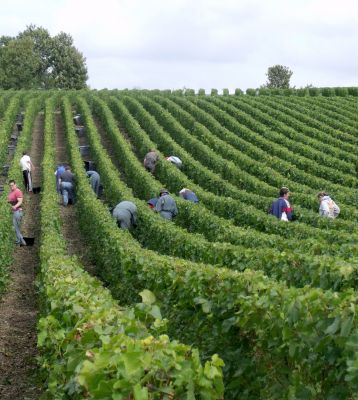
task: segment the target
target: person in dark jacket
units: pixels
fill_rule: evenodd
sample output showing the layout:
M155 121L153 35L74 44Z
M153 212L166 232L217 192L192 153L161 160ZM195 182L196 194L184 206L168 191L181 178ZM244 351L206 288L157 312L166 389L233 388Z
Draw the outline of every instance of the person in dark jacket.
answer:
M194 203L198 203L199 201L195 193L189 189L185 188L184 188L179 192L179 196L186 200L190 201Z
M161 217L165 219L170 220L175 217L178 213L178 212L175 200L169 195L169 191L166 189L161 189L160 192L160 196L157 202L155 207L155 211L159 213Z
M272 203L269 213L275 216L280 220L285 221L291 221L292 217L293 209L288 201L289 195L290 193L288 188L283 186L280 190L279 195L280 196L277 200Z
M132 202L128 201L122 201L114 208L112 216L117 220L117 224L123 229L130 229L131 227L135 227L137 223L137 209L136 205Z

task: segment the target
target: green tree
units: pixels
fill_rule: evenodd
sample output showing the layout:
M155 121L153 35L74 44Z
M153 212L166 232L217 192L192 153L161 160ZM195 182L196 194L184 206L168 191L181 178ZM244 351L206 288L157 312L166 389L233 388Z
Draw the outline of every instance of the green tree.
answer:
M14 39L4 35L0 39L0 85L4 88L26 88L33 87L49 89L51 88L72 89L77 89L86 88L86 80L88 79L87 70L85 59L82 54L74 47L72 36L62 32L52 38L48 31L41 27L30 25ZM3 65L11 65L13 61L27 67L22 74L21 68L17 73L18 83L14 83L13 74L9 73L9 69L3 69ZM21 47L16 59L9 56L9 50L12 46Z
M280 65L274 65L276 66L269 67L266 75L268 80L267 79L266 86L268 88L289 88L290 86L290 79L293 73L288 67Z
M23 38L16 40L11 40L4 46L0 47L0 87L4 89L11 89L9 88L19 89L23 88L28 89L36 87L37 82L33 79L39 66L39 61L34 52L34 45L30 38Z

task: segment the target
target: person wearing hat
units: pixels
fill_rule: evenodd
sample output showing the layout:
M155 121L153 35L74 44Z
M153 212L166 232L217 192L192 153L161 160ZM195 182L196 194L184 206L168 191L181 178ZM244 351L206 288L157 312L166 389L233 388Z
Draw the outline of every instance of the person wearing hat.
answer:
M175 217L178 213L178 212L175 200L170 196L168 190L164 188L160 190L160 196L156 204L155 208L155 212L158 212L161 216L162 218L170 220Z
M130 229L131 227L135 227L137 223L137 209L136 205L132 202L128 201L122 201L115 207L112 214L114 219L116 219L118 226L122 229Z
M279 195L280 196L277 200L272 203L269 213L275 216L280 220L285 221L291 221L292 219L292 215L293 209L290 205L289 201L288 200L290 192L288 188L283 186L280 190Z
M188 188L184 188L179 191L179 196L186 200L190 201L194 203L198 203L199 201L195 193L189 189Z

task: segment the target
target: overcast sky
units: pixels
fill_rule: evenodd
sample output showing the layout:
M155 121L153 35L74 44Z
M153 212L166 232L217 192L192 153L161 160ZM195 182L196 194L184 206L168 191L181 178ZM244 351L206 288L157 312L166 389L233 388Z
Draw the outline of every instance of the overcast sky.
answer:
M245 89L258 87L266 82L266 73L269 66L279 64L287 66L293 71L291 86L301 87L309 84L320 87L331 86L358 86L358 1L354 0L185 0L34 0L0 0L0 35L15 36L30 24L45 27L53 36L62 31L72 35L75 47L85 55L89 77L88 83L91 88L147 88L152 89L205 88L208 92L212 88L229 88L231 93L235 88Z

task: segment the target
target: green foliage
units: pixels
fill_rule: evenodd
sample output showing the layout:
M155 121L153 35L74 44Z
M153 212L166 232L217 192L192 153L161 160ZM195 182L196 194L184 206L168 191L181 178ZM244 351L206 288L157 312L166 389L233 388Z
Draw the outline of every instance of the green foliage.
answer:
M185 93L184 91L185 96L194 96L195 94L195 90L193 89L185 89Z
M53 176L54 164L54 102L51 98L46 105L45 152L43 164L44 174L44 191L41 210L41 225L42 231L40 287L42 309L42 317L39 321L38 345L41 350L41 365L48 375L47 395L52 398L63 398L80 399L89 397L94 399L121 398L155 399L167 396L174 398L200 398L221 399L223 394L222 373L223 361L216 355L201 365L198 351L177 341L170 341L167 335L159 334L163 327L162 317L153 294L147 290L142 291L143 303L125 309L118 306L109 293L97 280L84 272L77 259L67 256L65 242L59 231L59 210ZM83 189L87 204L103 207L95 197L88 184L77 148L75 145L72 149L73 163L78 172L79 198ZM64 106L66 128L73 130L72 117L68 102L65 101ZM112 230L115 225L107 214L106 222Z
M313 97L320 96L321 92L319 88L314 87L310 87L309 89L308 87L308 91L309 95Z
M3 290L8 282L8 268L12 261L12 257L14 238L13 226L11 219L11 215L7 201L7 196L9 192L8 185L5 183L5 190L3 194L0 198L0 215L2 223L0 225L0 294ZM21 188L22 174L18 165L23 151L28 148L31 138L32 130L35 118L41 105L41 99L37 99L36 94L30 92L30 97L28 95L24 105L25 115L23 130L17 144L15 154L10 164L9 175L9 179L15 179ZM5 118L0 128L0 149L6 149L9 137L11 135L16 115L19 110L19 104L20 94L13 95L5 114ZM3 165L6 152L2 151L0 159L0 165Z
M272 92L273 91L265 87L261 87L259 90L259 95L269 96L273 94Z
M302 97L307 96L309 96L309 92L308 88L300 88L296 90L298 96Z
M341 96L343 97L348 96L349 93L348 88L344 87L336 87L338 88L334 88L335 92L335 93L337 96Z
M257 94L257 90L255 89L249 88L246 90L246 94L250 96L256 96Z
M268 96L178 96L156 91L67 92L61 103L72 166L78 178L78 218L99 275L110 292L98 280L87 276L78 260L67 255L66 242L60 234L60 219L54 179L54 111L62 92L50 93L45 108L45 149L41 217L41 268L39 282L41 305L38 340L41 366L48 376L47 398L135 398L139 399L176 398L223 399L222 370L225 373L225 399L353 399L358 389L357 302L357 210L357 102L346 87L341 96L331 96L333 88L320 88L318 96L301 98L293 89L273 89ZM136 201L140 226L130 233L118 229L103 202L96 199L88 184L73 127L70 97L84 120L92 157L100 171L105 190L105 200L114 204L123 198ZM11 169L11 176L21 180L18 162L21 151L29 146L34 120L44 101L36 92L9 92L0 93L0 158L4 159L7 142L20 106L25 112L25 122ZM164 185L175 193L183 186L193 188L201 202L196 205L177 198L180 218L171 222L164 221L148 209L145 202ZM265 214L264 205L282 183L290 187L299 222L284 224ZM6 276L3 266L11 261L12 234L5 194L0 201L0 290ZM342 209L339 219L331 221L316 217L316 193L323 188L333 193ZM142 167L143 155L152 147L157 147L161 157L154 177ZM118 173L102 146L98 131L101 126L108 134L114 156L118 159L123 177ZM164 160L166 154L178 154L185 162L181 171ZM197 350L181 343L191 343ZM1 38L7 44L12 38Z
M0 38L0 40L3 45L0 49L0 87L7 89L12 88L16 89L29 88L43 88L80 89L86 87L87 73L87 69L83 55L73 46L73 40L70 35L62 32L52 38L48 31L43 28L30 25L26 30L18 34L18 36L13 38L5 37Z
M358 96L358 87L349 87L347 88L348 92L348 95L354 96Z
M321 91L322 96L329 97L335 96L335 90L333 88L327 87L326 88L322 88Z
M280 65L274 65L276 66L269 67L267 72L266 74L267 78L266 87L269 88L281 88L279 89L289 88L290 84L290 79L293 73L288 67Z
M34 43L30 38L25 37L17 40L12 40L5 46L0 48L0 87L4 89L26 89L35 88L38 86L38 82L34 78L41 62L34 52Z

